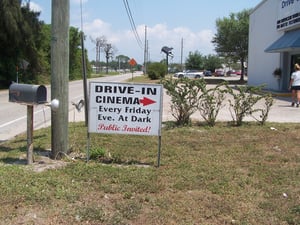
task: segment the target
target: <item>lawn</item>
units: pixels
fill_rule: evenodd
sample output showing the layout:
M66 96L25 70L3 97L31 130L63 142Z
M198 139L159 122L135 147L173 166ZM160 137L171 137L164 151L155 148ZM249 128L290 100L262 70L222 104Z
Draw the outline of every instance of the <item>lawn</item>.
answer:
M119 224L145 225L156 224L162 225L179 224L183 225L206 224L273 224L300 224L300 124L290 124L268 123L263 127L253 123L246 123L242 126L236 127L226 123L218 123L214 128L196 124L190 127L170 128L166 125L162 131L161 166L157 167L157 151L158 137L96 134L91 134L91 151L94 155L90 161L86 163L86 128L83 123L71 123L69 129L69 138L70 154L61 161L51 161L44 157L50 147L50 127L34 131L34 143L35 161L34 165L26 165L26 135L21 135L10 141L0 144L0 224ZM57 167L46 169L47 165L58 165Z

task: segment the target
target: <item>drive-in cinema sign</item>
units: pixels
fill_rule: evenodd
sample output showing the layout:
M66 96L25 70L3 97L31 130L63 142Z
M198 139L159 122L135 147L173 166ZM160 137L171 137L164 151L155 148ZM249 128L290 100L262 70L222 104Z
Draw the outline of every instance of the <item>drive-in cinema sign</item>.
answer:
M90 89L89 104L89 124L88 129L89 133L112 133L123 134L146 135L161 135L162 102L162 85L154 84L138 84L122 83L100 82L90 82L89 91Z

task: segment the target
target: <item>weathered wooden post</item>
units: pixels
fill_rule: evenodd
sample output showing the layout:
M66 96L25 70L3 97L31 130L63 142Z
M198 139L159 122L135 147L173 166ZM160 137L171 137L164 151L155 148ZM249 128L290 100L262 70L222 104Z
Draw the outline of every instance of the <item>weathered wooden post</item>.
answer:
M51 157L55 159L61 159L61 152L65 154L68 150L68 113L69 105L68 101L69 79L69 11L70 5L69 0L52 0L52 8L51 41L51 99L58 99L60 107L55 111L51 110Z

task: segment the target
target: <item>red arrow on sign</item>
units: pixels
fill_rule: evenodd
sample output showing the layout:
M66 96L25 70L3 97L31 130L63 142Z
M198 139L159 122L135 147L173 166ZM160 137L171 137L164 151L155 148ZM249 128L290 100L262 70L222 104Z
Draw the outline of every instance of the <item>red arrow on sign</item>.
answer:
M157 102L153 100L146 97L143 97L143 99L140 99L140 104L143 104L143 106L149 105Z

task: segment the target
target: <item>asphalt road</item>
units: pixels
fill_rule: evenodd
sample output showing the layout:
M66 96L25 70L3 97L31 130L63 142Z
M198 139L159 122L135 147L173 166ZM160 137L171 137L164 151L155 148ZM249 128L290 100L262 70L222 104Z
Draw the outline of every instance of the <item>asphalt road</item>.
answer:
M8 90L0 91L0 142L13 138L16 135L27 131L27 106L9 102L8 101ZM285 122L300 123L300 108L292 107L290 105L290 96L284 97L276 97L273 105L269 113L268 122ZM84 109L79 113L71 103L73 102L77 103L81 99L83 99L83 88L82 81L70 82L69 89L69 122L80 121L84 121ZM50 108L44 105L39 105L34 107L34 130L49 126L51 121L51 112ZM171 114L170 105L170 98L164 90L163 101L163 112L162 121L175 120ZM116 76L112 76L94 79L88 81L111 82L121 82L132 78L132 73ZM229 109L228 101L224 100L224 105L220 111L217 120L220 121L230 121L233 119ZM203 120L199 112L195 112L192 116L192 119L199 120ZM49 86L47 86L47 96L49 102L51 94ZM253 117L246 117L244 121L254 121ZM223 78L226 79L240 79L237 77ZM135 77L141 74L134 74Z

